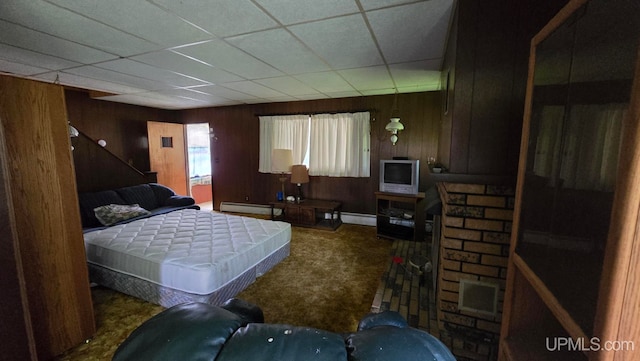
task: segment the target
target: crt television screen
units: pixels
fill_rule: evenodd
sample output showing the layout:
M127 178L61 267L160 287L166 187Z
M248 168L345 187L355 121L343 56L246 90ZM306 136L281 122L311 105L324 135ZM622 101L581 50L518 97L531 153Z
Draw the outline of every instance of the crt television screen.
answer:
M401 184L412 184L412 164L404 163L386 163L384 170L384 183Z

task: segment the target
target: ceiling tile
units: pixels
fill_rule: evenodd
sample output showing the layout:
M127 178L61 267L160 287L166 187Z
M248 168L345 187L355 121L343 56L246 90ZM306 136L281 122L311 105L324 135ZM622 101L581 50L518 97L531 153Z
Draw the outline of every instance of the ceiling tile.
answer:
M351 92L355 91L351 85L346 81L336 72L320 72L316 73L310 73L298 75L294 77L322 93Z
M251 79L271 77L283 75L283 73L265 63L230 45L221 40L214 40L202 43L179 48L173 51L197 59L215 67L218 67L224 70L245 78Z
M225 39L226 41L287 74L296 74L329 70L329 66L284 29L274 29Z
M210 34L155 5L145 1L117 0L46 0L60 6L128 33L166 47L170 47L212 38Z
M298 0L294 1L286 0L255 0L260 5L279 21L285 25L322 19L359 12L359 8L354 0L325 0L321 1L313 0Z
M275 21L249 0L183 0L179 1L171 0L151 0L155 3L196 25L204 29L217 36L222 37L241 34L274 27L278 25Z
M90 78L119 84L138 89L138 91L149 90L158 90L166 87L163 83L114 71L94 66L85 66L82 67L65 70L65 72L79 76L84 76Z
M358 14L293 26L288 28L318 55L331 65L332 69L342 69L383 64L382 59L374 41L361 15Z
M415 3L415 0L360 0L361 6L362 4L363 9L368 10L376 9L404 4L411 3Z
M190 90L195 91L201 92L215 96L227 99L239 101L244 101L252 99L258 99L255 96L244 93L226 88L224 86L214 85L206 85L202 86L190 88Z
M332 98L336 98L353 97L359 96L363 95L359 92L357 91L348 91L344 92L331 92L326 94Z
M291 96L306 95L310 95L312 94L319 95L317 91L296 79L292 77L285 77L269 78L265 79L255 80L255 82L261 84L265 86L273 89L277 89L281 92Z
M141 89L108 81L90 78L86 76L67 73L65 72L49 72L51 73L40 74L35 77L38 79L48 82L52 82L57 81L61 84L82 88L102 91L105 92L117 94L125 94L141 92Z
M366 14L386 61L392 63L438 58L442 56L446 42L446 36L453 4L453 0L432 0L427 2L423 2L380 10L371 11Z
M429 84L433 83L433 79L437 78L439 82L440 74L440 67L441 59L436 60L432 60L416 62L393 64L389 66L389 69L394 82L398 88L402 87Z
M91 63L113 59L118 57L102 51L59 38L0 20L0 43L11 45L20 48L31 50L38 53L52 55L67 60L82 63Z
M139 0L1 0L0 5L0 72L71 86L119 94L107 100L171 109L250 103L260 103L358 96L439 89L441 63L454 0Z
M284 96L284 94L251 81L241 81L243 82L225 83L224 87L240 92L248 94L257 98L270 98Z
M47 69L44 71L54 70L58 70L78 66L82 64L74 62L51 56L40 54L29 50L23 49L8 45L0 44L0 58L5 60L43 69Z
M95 65L98 67L115 71L121 73L143 78L163 83L172 87L183 87L201 85L205 83L205 82L188 77L166 70L155 67L135 61L127 59L115 60Z
M326 99L331 98L327 95L322 94L318 95L316 92L316 94L302 95L297 95L294 97L298 100L309 100Z
M374 67L343 70L337 72L357 89L360 91L386 89L387 93L393 93L394 85L387 69L385 66L378 66Z
M0 4L0 18L35 30L66 39L120 56L127 56L159 49L157 45L67 10L41 0L2 0Z
M0 69L3 69L0 73L4 73L13 74L21 76L31 76L37 74L44 73L48 71L47 69L40 68L33 66L11 61L0 59Z
M153 66L196 78L206 82L217 83L237 81L243 80L243 78L207 64L200 62L178 53L168 50L144 54L139 56L131 57L131 59Z
M186 109L192 107L198 107L202 106L202 102L196 101L192 101L182 98L163 95L155 93L141 93L139 94L118 95L102 97L99 99L119 102L129 104L166 109Z

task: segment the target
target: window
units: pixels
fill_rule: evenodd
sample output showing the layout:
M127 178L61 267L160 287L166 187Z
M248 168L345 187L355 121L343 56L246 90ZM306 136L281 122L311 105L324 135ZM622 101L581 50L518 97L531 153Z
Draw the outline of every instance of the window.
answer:
M370 177L370 135L369 112L354 113L277 116L260 116L260 163L259 172L270 173L271 167L271 149L292 149L294 164L303 164L308 165L310 176L354 177Z

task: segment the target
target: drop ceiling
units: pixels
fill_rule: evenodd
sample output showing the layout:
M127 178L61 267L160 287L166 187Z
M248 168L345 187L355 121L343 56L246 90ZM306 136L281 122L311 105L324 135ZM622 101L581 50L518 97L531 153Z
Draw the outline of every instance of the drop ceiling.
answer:
M168 109L177 109L374 95L437 90L440 86L440 71L455 0L145 0L1 0L0 5L0 72L99 92L98 99Z

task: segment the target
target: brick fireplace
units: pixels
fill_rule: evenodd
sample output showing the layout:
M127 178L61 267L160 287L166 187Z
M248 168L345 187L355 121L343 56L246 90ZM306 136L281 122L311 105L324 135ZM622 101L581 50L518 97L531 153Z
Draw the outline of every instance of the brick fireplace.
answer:
M447 344L459 360L472 360L477 361L496 360L501 321L514 202L514 187L478 184L444 183L437 184L442 202L441 237L439 243L439 252L436 303L438 326L440 339ZM464 297L460 298L464 287Z

